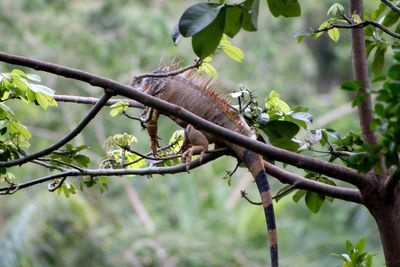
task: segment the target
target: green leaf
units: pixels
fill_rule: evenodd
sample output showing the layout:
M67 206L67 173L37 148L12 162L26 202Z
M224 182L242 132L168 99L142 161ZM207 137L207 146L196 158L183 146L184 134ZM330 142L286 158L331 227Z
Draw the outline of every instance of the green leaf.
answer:
M294 194L292 198L294 202L298 203L301 198L306 195L307 191L308 190L301 189L299 190Z
M175 25L172 31L171 36L172 40L175 45L177 45L181 38L181 35L179 31L179 26L177 25Z
M379 116L383 118L385 117L385 109L383 105L384 104L378 103L376 105L375 103L374 109L375 113Z
M192 40L192 44L193 50L199 58L203 59L215 52L219 44L223 34L224 29L225 15L224 9L223 12L220 12L216 19L212 23L202 30L194 35L193 34Z
M266 130L269 137L271 136L274 138L285 138L290 139L292 138L299 132L300 128L298 125L292 122L288 121L281 121L276 120L272 121L269 121L266 125L265 127L267 128Z
M304 112L301 112L297 113L293 113L285 114L284 118L286 121L290 121L295 123L301 127L305 129L307 129L307 123L311 123L312 121L312 115L309 113Z
M352 91L354 92L364 87L364 85L361 81L357 80L346 80L341 83L341 89L348 91Z
M328 27L329 25L329 21L325 20L327 21L323 21L319 27L319 30L322 30ZM319 32L318 32L313 35L313 38L316 39L320 37L323 33L323 31Z
M318 213L325 199L324 197L319 194L314 192L308 191L305 197L305 202L308 209L314 213Z
M80 166L87 167L90 161L90 158L84 155L80 155L82 154L78 155L77 155L73 158Z
M173 148L174 152L178 152L181 147L183 142L184 130L176 130L172 135L169 140L169 145L173 145L172 150Z
M27 74L26 76L28 80L35 82L40 82L42 81L40 76L36 74Z
M3 111L12 115L14 115L13 111L5 104L1 102L0 103L0 109L4 110Z
M336 42L340 39L340 32L338 28L333 28L327 31L328 35L330 38L331 39Z
M104 147L108 148L117 147L124 147L129 146L133 143L137 143L138 140L137 139L135 136L125 133L123 134L117 134L112 136L107 139L104 145Z
M301 15L301 8L299 2L296 0L267 0L268 6L270 11L273 16L277 17L281 15L285 17L297 17Z
M288 150L293 151L297 151L299 147L299 144L291 140L295 135L299 132L300 128L297 124L289 121L283 121L273 120L275 121L270 121L263 127L261 127L261 130L266 133L271 144L278 147Z
M236 61L241 62L244 58L244 54L241 49L233 45L228 39L223 37L221 42L220 44L224 52L230 57Z
M260 0L248 0L243 3L243 7L245 10L243 13L243 15L242 28L247 31L257 31L258 27L258 20L259 6Z
M359 251L363 251L365 247L366 242L365 238L361 238L355 245L355 248Z
M313 121L313 119L312 114L311 114L307 112L297 112L293 113L289 116L297 120L300 120L308 123L312 123Z
M11 72L12 76L13 74L19 76L23 78L27 78L27 75L21 70L17 69L13 69Z
M232 38L239 32L241 27L242 27L243 17L243 9L237 6L228 6L226 9L225 24L224 29L224 33L228 36Z
M212 77L213 77L217 76L217 71L209 62L213 61L211 57L206 57L203 61L201 65L199 66L198 71L199 74L202 74L202 72L205 72Z
M179 24L179 32L185 37L189 37L194 35L198 33L204 29L216 20L221 11L225 5L223 5L212 3L200 3L192 6L187 9L183 14L180 19Z
M348 240L346 240L346 252L349 254L351 254L353 248L353 244Z
M387 7L388 6L383 3L380 3L378 9L374 10L371 16L371 20L377 20L379 16L381 16L386 9Z
M387 26L385 27L390 27L396 23L400 17L400 14L396 13L398 12L391 11L387 14L386 14L382 23L382 25Z
M301 43L304 39L305 37L309 36L309 33L302 31L300 32L296 32L298 33L294 34L293 38L296 39L297 39L297 43Z
M7 125L7 130L11 136L12 135L14 134L16 135L20 135L27 140L31 139L32 136L30 132L27 128L27 127L15 121L9 121Z
M378 45L377 48L373 58L372 65L372 72L374 75L378 75L382 72L384 65L385 58L385 54L387 47L386 45Z
M38 93L46 94L47 95L54 96L55 92L55 91L48 87L43 85L37 84L30 84L30 88L33 92Z
M352 103L352 107L356 107L357 106L369 96L366 94L360 94L356 95L353 99Z
M357 24L362 22L362 21L361 17L357 14L353 14L351 17L352 20L356 23L357 23Z
M328 8L327 15L330 16L337 16L335 15L339 14L344 11L344 7L340 4L338 3L334 3L334 5L333 3L329 9Z
M400 64L394 64L396 65L392 65L389 70L388 73L389 78L391 78L391 79L396 81L400 80Z
M35 93L36 99L36 100L41 107L45 110L47 109L48 105L48 104L47 100L43 94L39 93L37 93L36 95Z
M120 101L110 106L111 110L110 111L110 116L113 117L114 117L123 112L127 110L129 106L128 105L127 103L123 101Z
M31 85L26 81L27 80L18 76L14 76L13 79L13 85L17 87L17 88L23 92L25 92L29 89Z
M280 112L278 111L284 112L288 112L290 111L290 107L287 104L287 103L282 100L277 92L273 90L271 90L267 99L266 100L265 107L269 110L275 111Z

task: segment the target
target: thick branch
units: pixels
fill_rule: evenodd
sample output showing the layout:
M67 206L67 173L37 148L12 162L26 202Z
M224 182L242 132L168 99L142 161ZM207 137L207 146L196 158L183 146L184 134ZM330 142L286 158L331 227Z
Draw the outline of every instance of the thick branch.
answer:
M54 99L59 102L66 102L82 104L89 104L94 105L100 100L99 98L91 97L74 96L68 95L54 95ZM106 106L110 106L121 101L126 102L129 107L140 108L144 108L144 106L140 103L136 101L128 99L109 99L105 105Z
M32 68L40 70L81 81L112 91L114 94L118 94L140 102L147 106L154 108L165 114L169 114L175 116L196 126L198 129L206 131L219 136L223 136L226 140L248 148L256 152L269 157L269 158L305 169L318 172L323 174L352 184L361 187L370 180L367 176L357 173L355 170L324 161L305 156L291 152L257 141L214 124L199 117L177 106L135 90L128 86L112 80L98 76L79 70L28 58L0 52L0 61Z
M393 3L388 0L382 0L380 1L386 5L391 8L391 10L395 12L400 14L400 8L398 7Z
M378 143L377 136L373 130L370 127L372 120L372 100L370 95L367 89L369 84L368 73L368 67L366 58L365 45L364 34L363 29L359 28L354 28L351 30L352 46L352 56L353 74L355 79L361 81L364 86L358 90L358 94L367 96L363 100L358 106L358 110L360 121L361 128L364 139L367 144L371 145L375 145ZM363 10L362 1L358 0L350 0L350 14L357 14L361 17L363 17Z
M288 184L292 184L298 189L304 189L319 193L336 198L357 203L362 203L361 195L358 189L352 189L329 185L308 179L281 169L274 165L264 160L264 165L267 173L276 178L283 183Z
M388 200L392 200L394 195L395 195L396 189L397 186L400 180L400 173L397 168L397 167L392 166L392 168L393 169L389 170L389 174L386 178L385 183L384 181L383 187L382 194L383 192L383 197Z
M151 167L139 169L93 169L71 170L66 171L50 175L33 180L23 183L19 184L15 184L8 186L0 188L0 194L11 194L21 189L36 185L42 183L54 180L60 178L68 177L89 176L93 177L102 176L113 176L136 175L142 175L140 176L155 174L171 174L183 172L186 172L186 164L175 165L177 166L165 167ZM198 158L190 163L190 169L193 169L199 166L203 165L220 157L224 155L225 151L217 151L203 156L202 161Z
M78 125L69 133L60 140L54 144L40 151L30 155L21 158L16 160L5 162L0 160L0 167L9 167L23 164L38 158L49 154L58 149L67 143L80 133L87 125L98 113L107 102L111 95L110 93L105 93L92 109L88 112Z

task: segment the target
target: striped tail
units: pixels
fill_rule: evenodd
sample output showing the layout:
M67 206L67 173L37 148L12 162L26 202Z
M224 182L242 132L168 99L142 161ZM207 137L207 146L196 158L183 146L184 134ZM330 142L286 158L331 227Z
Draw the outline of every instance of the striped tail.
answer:
M245 149L244 152L237 154L239 155L241 154L241 159L249 169L253 176L257 185L262 201L263 206L265 215L268 232L268 237L269 241L271 262L271 267L278 267L278 250L277 237L274 212L272 200L272 196L264 167L262 161L262 157L252 151Z

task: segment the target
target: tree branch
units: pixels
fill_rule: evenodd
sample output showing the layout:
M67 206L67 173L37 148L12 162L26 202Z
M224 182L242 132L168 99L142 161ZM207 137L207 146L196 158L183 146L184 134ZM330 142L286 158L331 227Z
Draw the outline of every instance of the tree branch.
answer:
M380 1L386 5L391 8L391 10L395 12L400 14L400 8L398 7L393 3L388 0L382 0Z
M102 176L113 176L136 175L140 175L142 176L154 174L173 174L182 172L186 172L186 164L187 163L169 167L151 167L139 169L94 169L70 170L46 176L23 183L19 184L13 184L9 186L0 187L0 194L12 194L21 189L60 178L84 176L89 176L93 177ZM216 151L216 152L205 155L202 159L198 158L190 163L190 169L193 169L199 166L203 165L220 157L224 155L225 151Z
M176 70L168 72L152 73L146 73L134 76L131 83L130 84L134 83L136 81L146 77L160 77L158 78L166 77L175 76L191 69L197 68L202 64L202 60L200 59L198 59L192 64L183 68Z
M392 167L389 171L389 173L383 185L383 191L382 189L383 196L385 199L390 200L392 199L396 191L396 188L400 180L400 173L397 167L393 166Z
M362 203L361 195L359 190L340 187L326 184L311 180L289 172L279 168L272 164L264 160L264 165L267 173L276 178L283 183L288 184L292 184L298 189L304 189L319 193L336 198L357 203Z
M94 105L100 100L99 98L91 97L74 96L68 95L54 95L54 99L59 102L66 102L82 104L89 104ZM114 104L122 101L128 104L129 107L131 107L143 109L144 107L142 104L136 101L128 99L109 99L105 105L106 106L110 106Z
M140 102L147 106L154 108L165 114L169 114L177 117L194 125L199 129L219 136L223 136L226 140L248 148L256 152L267 156L272 159L312 171L318 172L323 174L352 184L361 187L370 182L370 177L360 174L352 169L324 161L305 156L291 152L257 141L214 124L187 111L182 108L139 91L135 90L128 86L115 81L79 70L24 57L9 54L0 52L0 61L20 65L70 78L88 83L92 85L106 89L114 93Z
M361 128L364 139L367 144L372 145L376 145L378 142L377 135L370 127L372 120L372 100L370 95L367 89L369 85L368 70L368 66L366 58L365 44L364 35L363 29L359 28L354 28L351 30L352 46L352 54L353 74L355 79L361 81L364 86L358 90L358 94L366 96L358 106L358 110ZM362 1L358 0L350 0L350 14L357 14L361 17L363 17L363 10Z
M16 160L5 162L0 160L0 167L9 167L23 164L38 158L49 154L61 147L67 143L80 133L87 125L98 113L107 102L112 95L112 94L106 92L102 97L83 118L79 124L70 132L60 140L54 144L40 151L30 155L21 158Z
M313 33L324 32L328 31L334 28L345 29L361 29L369 25L371 25L382 30L382 31L395 38L400 39L400 34L396 33L392 31L388 28L381 24L375 21L367 20L366 20L359 23L353 24L332 24L325 28L320 29L313 31Z

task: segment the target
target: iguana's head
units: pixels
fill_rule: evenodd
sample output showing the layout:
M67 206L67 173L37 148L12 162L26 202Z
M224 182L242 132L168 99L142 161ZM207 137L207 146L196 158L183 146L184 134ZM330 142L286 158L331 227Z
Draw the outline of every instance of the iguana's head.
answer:
M151 95L155 95L159 93L164 87L166 83L165 78L153 77L144 77L138 79L134 78L130 85L132 86L134 90L138 90L147 94Z
M131 86L135 89L151 95L155 95L159 93L166 85L167 79L173 75L167 76L163 74L176 70L179 68L180 61L176 60L169 65L165 65L161 63L159 67L151 74L147 76L138 78L134 78L132 82L131 81Z

